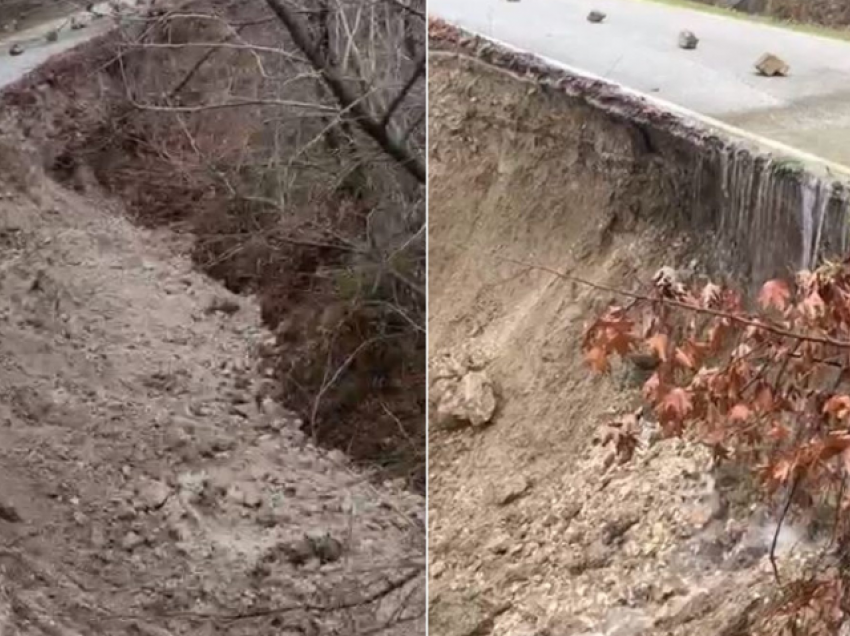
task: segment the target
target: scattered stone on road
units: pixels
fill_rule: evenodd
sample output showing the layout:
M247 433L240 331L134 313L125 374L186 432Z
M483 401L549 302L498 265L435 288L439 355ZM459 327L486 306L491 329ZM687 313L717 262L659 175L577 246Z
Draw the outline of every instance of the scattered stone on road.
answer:
M80 16L74 16L71 21L71 26L70 24L72 30L80 30L85 28L88 26L88 22L84 18Z
M16 56L20 55L24 53L24 47L20 43L16 43L11 46L8 53L12 56Z
M770 53L766 53L760 57L755 66L760 75L769 77L778 76L787 76L791 68L785 62L778 57Z
M696 49L698 44L699 40L692 31L684 30L680 32L678 42L679 47L683 49L690 50Z
M603 12L594 10L587 15L587 20L592 23L600 23L604 21L607 15Z
M52 42L56 42L58 40L59 34L58 30L54 29L47 32L45 36L46 41L52 43Z

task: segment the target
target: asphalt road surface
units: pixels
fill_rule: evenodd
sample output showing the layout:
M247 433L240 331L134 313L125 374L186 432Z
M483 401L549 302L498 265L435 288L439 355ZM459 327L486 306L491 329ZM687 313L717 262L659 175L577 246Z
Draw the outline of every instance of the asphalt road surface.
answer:
M88 27L80 30L71 30L70 26L71 16L52 20L26 30L0 37L0 89L14 82L43 63L52 56L70 49L116 26L115 20L110 16L111 10L108 3L95 4L94 10L105 17L92 21ZM9 54L10 48L17 43L24 47L24 52L16 57ZM46 38L47 32L59 28L59 38L54 42L47 42ZM90 17L87 11L81 11L76 15ZM124 2L129 5L129 0Z
M764 24L641 0L462 0L429 0L429 13L457 25L515 47L570 66L731 125L850 167L850 43ZM761 77L754 70L755 61L765 52L775 53L791 66L789 77ZM697 50L680 50L677 36L684 29L694 32L700 40ZM594 9L608 14L603 24L588 23L587 14Z

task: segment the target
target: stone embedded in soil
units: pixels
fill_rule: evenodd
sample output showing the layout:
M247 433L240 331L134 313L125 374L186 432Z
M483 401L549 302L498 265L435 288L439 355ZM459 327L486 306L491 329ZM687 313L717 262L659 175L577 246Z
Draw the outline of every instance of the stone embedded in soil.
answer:
M123 521L129 521L134 519L137 517L137 513L135 507L128 502L124 501L118 505L116 512L116 518Z
M272 528L281 525L286 524L290 519L289 515L282 510L265 506L257 515L257 523L261 526L267 528Z
M600 542L596 542L579 553L567 562L567 570L574 575L578 575L589 570L594 570L606 567L610 563L612 556L610 548Z
M22 521L22 518L17 509L17 508L8 502L0 501L0 520L2 520L11 523L18 523Z
M698 44L699 40L692 31L684 30L679 33L678 43L679 47L686 50L691 50L696 49Z
M305 536L289 542L278 544L276 548L287 560L291 564L297 566L305 565L314 555L313 546L309 538Z
M341 558L343 551L343 547L342 543L326 532L322 533L312 532L307 535L307 539L312 547L313 554L318 558L321 563L331 563L337 561Z
M486 546L487 551L497 554L504 554L508 552L512 545L512 541L509 535L505 534L498 534L489 541Z
M121 547L128 551L132 551L144 544L146 540L141 535L133 531L129 531L123 538L121 542Z
M711 521L722 519L726 513L727 509L725 502L719 493L712 492L689 510L688 515L690 523L698 528L705 528Z
M497 403L495 388L488 375L483 371L474 371L468 373L456 381L448 380L434 384L434 391L437 404L436 413L438 422L445 424L450 423L468 423L474 426L481 426L490 422L495 414Z
M790 70L790 66L777 56L770 53L765 53L755 62L755 67L759 74L769 77L780 76L787 76Z
M233 485L227 490L227 497L232 501L248 508L260 508L262 504L262 497L258 488L248 483L241 483L243 484Z
M638 523L640 519L637 514L624 514L606 523L603 527L601 535L601 539L604 544L609 545L620 541L628 530Z
M171 491L168 485L158 480L145 480L138 489L138 494L137 507L147 510L157 510L163 506L169 498Z
M497 505L503 506L511 504L527 494L532 489L533 483L527 478L523 476L518 476L509 479L507 482L496 487L493 497L494 501Z
M600 23L604 21L606 17L605 13L597 10L593 10L587 15L587 20L592 23Z

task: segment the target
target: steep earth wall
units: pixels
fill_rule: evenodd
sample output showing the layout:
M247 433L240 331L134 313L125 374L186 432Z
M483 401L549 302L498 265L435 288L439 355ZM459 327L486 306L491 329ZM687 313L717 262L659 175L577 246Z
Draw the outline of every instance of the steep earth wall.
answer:
M635 288L664 265L746 286L812 263L816 256L848 247L845 185L817 177L792 161L771 157L604 84L566 73L435 23L430 63L429 336L432 394L429 489L432 633L442 636L470 633L515 634L717 634L753 619L752 596L769 584L764 525L752 518L745 496L719 486L700 450L673 442L649 443L637 464L612 468L591 443L597 426L639 403L629 372L603 379L589 374L579 352L584 321L613 296L551 275L552 269L616 288ZM491 426L447 428L433 416L446 368L485 373L499 400Z

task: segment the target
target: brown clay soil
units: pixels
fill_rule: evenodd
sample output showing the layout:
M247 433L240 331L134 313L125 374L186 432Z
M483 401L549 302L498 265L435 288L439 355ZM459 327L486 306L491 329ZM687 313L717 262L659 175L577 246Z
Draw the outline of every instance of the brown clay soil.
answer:
M711 234L684 231L676 221L693 202L686 147L699 154L707 136L675 130L682 123L659 114L652 125L637 124L617 114L629 108L645 123L650 116L614 90L593 94L593 84L557 77L540 79L530 64L489 64L487 58L503 60L491 45L480 45L434 23L430 64L429 303L429 357L432 376L429 471L430 629L435 636L582 635L742 634L770 609L762 602L774 592L767 554L773 527L771 517L755 502L745 473L715 471L704 449L679 440L659 440L652 419L644 416L642 446L635 463L619 465L607 446L593 443L600 426L637 407L641 382L634 369L620 368L608 377L592 376L580 356L583 323L615 297L552 275L543 266L604 285L630 289L647 282L660 266L715 274L721 264L704 260L698 244ZM497 394L496 414L489 425L449 426L433 417L448 369L487 374ZM795 570L817 542L790 523L779 540L780 567Z
M265 326L256 297L236 295L200 271L193 262L194 235L132 223L125 203L107 192L90 172L60 160L70 139L79 139L90 119L99 117L98 102L80 80L109 57L95 48L68 57L4 94L0 161L0 484L0 634L35 636L242 634L422 634L424 533L422 498L395 484L379 484L341 452L317 447L302 430L297 413L265 398L273 372L261 368L261 352L277 341Z

